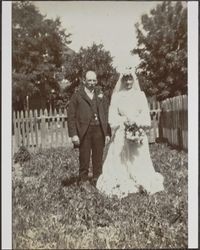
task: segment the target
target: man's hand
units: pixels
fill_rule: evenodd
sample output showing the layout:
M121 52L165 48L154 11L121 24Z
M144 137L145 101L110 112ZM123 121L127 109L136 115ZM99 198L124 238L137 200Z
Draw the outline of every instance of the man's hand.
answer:
M80 140L78 136L76 135L75 134L72 138L72 143L75 145L80 145Z
M106 136L105 139L105 144L108 144L110 141L110 136Z

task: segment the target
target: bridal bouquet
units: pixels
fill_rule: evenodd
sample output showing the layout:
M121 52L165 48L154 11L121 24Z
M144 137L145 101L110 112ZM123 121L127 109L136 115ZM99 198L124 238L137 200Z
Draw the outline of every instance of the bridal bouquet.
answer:
M147 126L139 126L135 123L132 123L128 121L124 123L125 127L125 138L128 140L142 144L144 138L149 129L149 127Z

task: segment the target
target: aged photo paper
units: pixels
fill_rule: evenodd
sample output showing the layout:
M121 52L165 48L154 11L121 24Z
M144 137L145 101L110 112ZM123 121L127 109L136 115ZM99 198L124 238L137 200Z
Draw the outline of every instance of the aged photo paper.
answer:
M171 96L159 90L168 83L160 81L158 90L154 88L150 81L147 88L147 66L139 64L148 57L142 49L143 38L159 23L148 18L162 1L32 1L21 6L19 1L2 1L2 8L2 159L2 249L38 249L113 248L138 248L159 247L174 248L179 247L198 248L199 219L198 194L199 183L198 156L198 95L199 91L198 86L198 30L198 1L181 1L183 8L187 9L187 50L186 58L187 82L184 89L175 88L177 99L186 104L183 113L187 116L188 124L184 125L184 133L173 124L176 141L180 142L179 137L181 132L181 148L168 146L166 139L170 140L168 131L159 127L162 106L165 112L169 108ZM77 183L64 187L65 180L75 176L79 170L79 146L73 146L73 142L68 134L67 111L73 92L79 91L79 84L87 82L86 72L96 70L97 82L101 84L97 101L101 102L105 95L111 101L112 92L120 76L128 66L133 70L134 82L141 86L147 96L152 121L148 146L155 169L164 176L164 190L150 196L142 189L121 199L104 197L92 183L81 184ZM182 45L180 36L179 46L169 55L174 57L172 65L185 60L185 53L173 56L174 51L180 51ZM162 95L166 94L166 98L151 99L153 91ZM173 66L172 75L169 69L167 80L173 84ZM169 4L168 11L174 11L173 7L179 1L173 1L172 5ZM157 8L157 18L161 18L162 8ZM171 46L162 42L163 52ZM182 20L172 18L178 27ZM147 28L141 36L142 24ZM174 34L170 25L168 33ZM149 49L153 43L158 41L149 41ZM163 59L166 64L172 59ZM89 177L94 169L89 168ZM173 103L178 110L175 98ZM24 8L24 20L21 14ZM182 171L178 166L187 169ZM94 121L100 119L94 116ZM174 117L174 110L170 113ZM169 83L167 90L171 88ZM160 134L162 129L162 140Z

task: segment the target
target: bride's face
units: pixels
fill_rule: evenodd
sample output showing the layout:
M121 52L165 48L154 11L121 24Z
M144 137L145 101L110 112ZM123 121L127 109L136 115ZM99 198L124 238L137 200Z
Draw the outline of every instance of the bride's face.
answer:
M129 90L130 89L134 86L133 85L134 81L132 76L129 76L125 78L124 81L124 85L125 89Z

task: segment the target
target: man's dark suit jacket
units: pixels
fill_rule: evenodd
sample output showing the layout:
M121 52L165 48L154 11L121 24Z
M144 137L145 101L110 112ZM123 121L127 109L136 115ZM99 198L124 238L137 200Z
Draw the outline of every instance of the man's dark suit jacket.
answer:
M93 114L91 104L92 106L91 100L88 96L84 90L84 89L83 85L77 92L73 94L69 103L68 110L68 127L69 137L73 137L74 135L78 135L80 139L81 140L85 134L89 126ZM103 96L99 95L95 92L97 102L97 106L100 123L104 136L110 135L110 128L108 122L108 110L109 106L107 98L103 95Z

